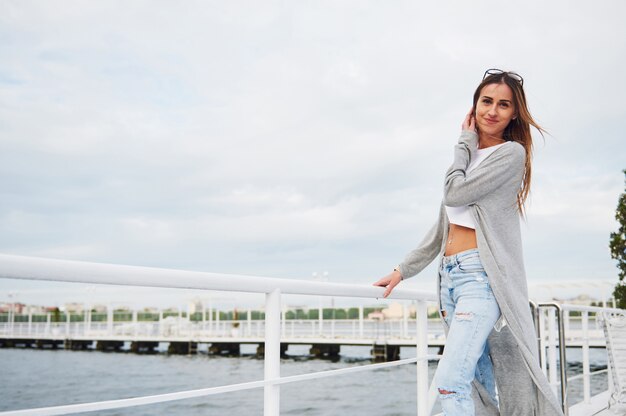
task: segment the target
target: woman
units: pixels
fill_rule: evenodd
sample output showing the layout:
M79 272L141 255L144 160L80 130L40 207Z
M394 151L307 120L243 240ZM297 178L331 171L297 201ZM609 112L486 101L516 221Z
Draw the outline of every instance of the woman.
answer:
M563 415L562 410L539 365L535 331L528 300L520 231L520 217L524 217L524 205L530 189L532 148L530 125L543 132L529 113L523 88L523 78L515 73L490 68L474 93L472 109L463 122L461 135L454 151L454 160L445 177L444 192L438 220L415 250L411 251L393 272L373 284L385 288L385 298L404 279L415 276L442 252L439 265L439 290L440 310L447 332L446 346L433 380L438 391L445 416L498 415Z

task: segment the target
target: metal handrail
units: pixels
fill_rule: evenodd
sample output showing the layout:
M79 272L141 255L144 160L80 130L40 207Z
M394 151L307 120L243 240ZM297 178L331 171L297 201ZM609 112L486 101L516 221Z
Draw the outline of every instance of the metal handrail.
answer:
M381 298L386 289L369 285L360 285L292 279L285 279L255 276L191 271L171 269L52 259L0 254L0 278L53 281L131 286L154 287L173 289L194 289L267 294L278 288L285 294L350 297L355 298ZM437 301L436 293L428 291L420 291L396 287L387 299Z
M567 376L566 363L565 332L563 320L563 311L560 304L553 302L549 302L545 303L537 303L538 308L545 307L551 307L556 309L556 314L558 326L559 351L560 367L560 373L561 405L565 416L568 416L569 412L569 407L567 404L567 383L568 381Z
M116 408L202 396L235 389L264 388L264 416L279 416L280 384L306 379L325 377L338 374L380 368L379 364L364 365L358 368L288 377L280 377L281 297L282 293L305 295L381 298L385 289L380 287L322 282L313 282L252 276L246 276L141 267L49 259L0 254L0 278L120 285L207 290L217 290L265 294L265 363L264 380L248 383L185 392L171 393L164 395L60 407L2 412L3 416L25 416L66 414L89 410L101 410L107 408ZM428 359L436 359L440 356L427 355L427 315L426 302L436 302L436 293L397 288L391 295L389 299L403 299L417 302L417 335L416 340L417 358L384 364L384 366L393 366L416 362L417 376L417 416L428 416L435 402L429 398Z
M574 311L583 313L583 336L588 339L587 325L589 312L599 313L604 312L610 312L625 313L626 311L622 309L568 304L559 304L554 302L536 303L530 302L536 326L540 354L543 354L541 342L543 335L540 330L540 308L554 308L556 312L556 316L558 327L560 370L560 381L556 382L560 385L561 395L561 403L565 416L567 416L569 412L567 387L570 381L582 378L587 385L590 375L600 374L610 371L607 369L590 372L588 366L588 344L583 346L583 374L570 377L567 376L566 342L565 337L564 314L570 312ZM589 386L588 385L583 388L586 401L590 396Z

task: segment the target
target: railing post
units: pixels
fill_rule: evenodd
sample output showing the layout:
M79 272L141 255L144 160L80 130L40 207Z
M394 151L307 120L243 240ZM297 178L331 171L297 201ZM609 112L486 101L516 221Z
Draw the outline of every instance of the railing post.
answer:
M282 305L281 310L281 337L286 337L286 329L287 321L286 319L287 305Z
M417 416L428 416L429 412L429 391L428 368L428 362L425 358L417 361L416 365L417 373ZM416 312L417 327L416 346L416 352L418 359L426 356L428 352L428 341L427 336L428 332L427 325L427 309L425 301L417 301Z
M208 332L211 336L213 333L213 311L212 304L213 303L209 302L208 311Z
M409 314L408 305L404 304L406 305L403 305L403 324L402 328L401 335L404 339L408 337L408 320Z
M8 321L9 325L8 324L9 329L9 333L12 335L14 335L14 305L13 302L10 306L9 313Z
M82 334L84 336L85 336L87 332L88 313L88 309L86 304L83 304L83 309L84 307L83 314L83 322L82 329L83 327Z
M266 294L265 317L265 345L264 376L265 380L280 378L280 363L281 305L281 294L280 289L275 289L271 292ZM264 390L264 416L278 416L280 409L280 387L277 383L273 385L265 385Z
M107 327L108 335L113 335L113 324L114 320L113 307L110 303L107 309Z
M359 338L361 338L361 340L364 336L364 310L362 305L360 305L359 308Z
M251 312L252 312L251 308L248 308L247 313L247 335L248 337L252 336L252 323Z
M136 308L132 313L132 318L133 332L133 336L136 337L138 336L138 314Z
M545 335L546 330L545 326L545 318L546 314L544 309L539 304L538 310L539 326L538 324L540 334L539 341L540 350L539 352L540 364L544 374L547 378L548 374L547 371L546 348L546 339Z
M583 370L583 385L584 403L591 403L590 396L590 372L589 349L588 319L588 311L582 311L582 333L583 339L582 348Z
M563 316L566 311L557 303L547 303L540 305L549 308L549 325L550 371L550 380L552 384L553 375L556 378L556 356L556 343L554 338L555 327L554 323L556 310L556 316L558 328L559 346L560 378L561 379L560 386L562 408L565 416L569 414L567 391L567 383L568 385L567 374L566 341L565 336L564 320ZM556 388L557 381L552 385Z
M318 314L319 330L319 335L322 336L323 336L323 311L321 297L319 300Z
M176 336L180 336L182 320L182 311L180 306L178 306L178 313L176 323Z
M537 343L538 352L539 356L541 357L541 334L540 321L540 310L538 305L531 300L529 302L531 309L533 319L535 326L536 337ZM541 365L541 359L540 357L540 363Z
M201 331L203 335L205 334L206 326L205 327L206 313L206 307L204 301L202 301L202 305L200 325Z
M548 311L548 335L549 333L548 349L549 380L555 394L557 394L558 381L557 380L557 363L556 340L556 324L555 309L551 308Z
M568 386L567 372L566 345L565 332L564 328L563 315L565 311L557 304L554 305L557 311L559 342L559 359L560 363L561 391L562 403L563 411L565 416L569 416L569 410L567 392L567 384Z

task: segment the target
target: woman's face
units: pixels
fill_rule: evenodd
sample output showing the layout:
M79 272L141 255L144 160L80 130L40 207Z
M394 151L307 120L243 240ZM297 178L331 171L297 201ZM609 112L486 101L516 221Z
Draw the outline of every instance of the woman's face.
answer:
M480 93L476 106L476 123L481 134L502 139L504 131L512 119L514 119L517 115L513 100L513 93L510 87L502 82L502 84L489 84L483 87Z

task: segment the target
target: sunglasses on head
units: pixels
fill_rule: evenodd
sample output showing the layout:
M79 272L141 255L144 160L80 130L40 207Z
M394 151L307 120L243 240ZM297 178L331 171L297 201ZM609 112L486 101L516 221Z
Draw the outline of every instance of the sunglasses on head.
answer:
M521 86L523 86L523 78L518 74L514 72L506 71L504 71L499 69L491 68L493 69L489 69L484 73L483 80L488 76L491 75L495 75L504 74L520 83Z

